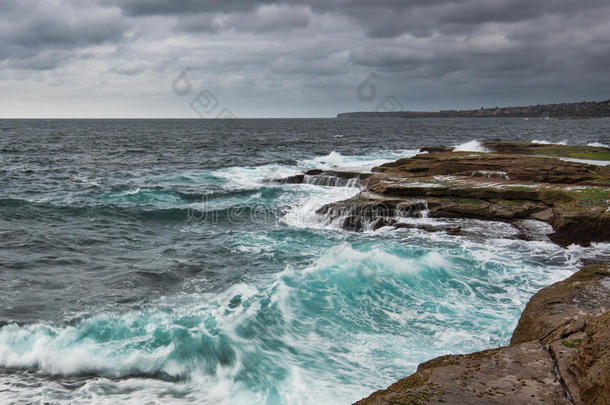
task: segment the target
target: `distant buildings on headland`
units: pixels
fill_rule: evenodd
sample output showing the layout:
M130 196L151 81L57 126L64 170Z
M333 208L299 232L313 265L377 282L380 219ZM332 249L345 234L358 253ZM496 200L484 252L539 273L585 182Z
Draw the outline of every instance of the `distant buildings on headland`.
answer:
M398 118L490 118L513 117L541 117L564 118L581 118L610 117L610 100L598 102L586 102L553 104L549 104L530 106L483 108L474 110L443 110L435 112L417 111L387 111L355 112L341 113L337 114L337 118L393 117Z

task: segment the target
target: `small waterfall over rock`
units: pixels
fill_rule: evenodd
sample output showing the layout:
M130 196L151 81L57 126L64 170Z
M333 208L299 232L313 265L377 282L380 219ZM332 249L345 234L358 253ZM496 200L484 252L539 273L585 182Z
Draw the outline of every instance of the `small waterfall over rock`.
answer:
M305 174L303 178L303 183L321 186L338 187L349 187L351 188L360 186L360 180L358 177L348 178L339 177L328 175L309 175Z
M395 213L396 218L412 218L414 217L427 218L429 213L429 209L428 204L426 200L413 200L412 202L407 204L403 203L396 206Z
M304 173L278 179L266 180L268 182L273 182L283 184L308 184L329 187L345 187L354 188L361 187L362 181L371 175L371 173L343 172L344 171L325 171L315 169L317 170L311 170Z
M414 199L411 201L403 201L399 204L372 202L351 204L349 199L341 204L330 204L319 209L317 212L323 216L326 224L335 224L346 230L356 231L375 230L381 227L395 225L405 218L427 218L429 210L426 200Z

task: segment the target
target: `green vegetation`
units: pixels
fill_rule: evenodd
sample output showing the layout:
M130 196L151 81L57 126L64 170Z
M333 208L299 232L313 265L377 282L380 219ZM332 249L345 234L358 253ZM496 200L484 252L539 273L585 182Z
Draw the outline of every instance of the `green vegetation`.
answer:
M578 202L583 203L590 206L606 206L610 205L610 189L605 188L593 187L589 187L587 188L575 190L571 193Z
M537 190L533 187L525 186L509 186L504 188L515 191L535 191Z
M381 165L383 167L398 167L407 163L414 158L418 157L417 156L416 154L416 156L412 158L410 157L401 158L393 162L391 162Z
M556 205L557 204L569 204L574 209L578 211L588 210L588 207L601 207L610 206L610 188L596 187L586 187L569 190L567 189L562 190L554 189L547 189L542 191L540 195L542 201Z
M601 183L610 185L610 177L598 177L594 179L596 183Z
M569 192L564 190L550 189L543 189L540 194L540 199L547 203L557 203L573 201L575 198L573 197L574 192Z
M580 344L585 340L581 338L576 338L569 341L565 339L564 339L560 342L565 346L570 348L574 348L580 346Z
M489 142L484 144L498 153L503 153L521 155L533 155L551 157L555 158L559 157L580 159L610 161L610 148L601 147L569 145L549 144L542 144L518 142Z
M548 156L573 158L591 160L599 160L606 161L610 160L610 149L601 147L577 146L551 145L547 146L541 147L532 150L532 153L540 154Z
M473 205L482 205L486 202L484 200L476 199L466 199L456 198L454 199L443 199L442 202L444 204L453 204L464 205L468 204Z

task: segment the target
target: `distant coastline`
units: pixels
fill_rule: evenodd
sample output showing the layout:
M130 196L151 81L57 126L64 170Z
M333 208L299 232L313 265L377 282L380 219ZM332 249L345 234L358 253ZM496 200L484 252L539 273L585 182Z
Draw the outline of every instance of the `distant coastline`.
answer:
M610 117L610 98L609 100L597 102L587 102L552 104L525 106L484 108L473 110L443 110L434 112L422 111L389 111L349 112L337 114L337 118L357 118L380 117L409 118L491 118L514 117L540 117L563 118L587 118Z

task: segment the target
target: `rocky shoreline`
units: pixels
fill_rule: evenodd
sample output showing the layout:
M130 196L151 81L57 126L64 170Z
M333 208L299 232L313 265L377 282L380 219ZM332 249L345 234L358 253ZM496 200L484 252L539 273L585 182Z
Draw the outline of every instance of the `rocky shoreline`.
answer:
M286 183L307 183L332 186L346 186L359 184L363 190L354 198L324 205L316 212L345 229L356 231L391 226L396 228L417 227L426 230L444 230L435 224L411 222L408 218L465 218L509 222L520 228L524 220L537 220L549 224L554 231L547 236L555 243L565 246L575 243L586 246L593 242L610 241L610 166L588 164L582 160L610 161L610 149L602 147L582 147L500 142L487 142L480 146L487 152L455 152L443 147L424 148L427 152L372 168L372 173L312 170L303 174L275 181ZM460 233L454 225L445 230L452 233ZM524 232L519 236L526 239L535 237Z
M420 154L373 168L371 173L314 170L274 182L305 183L332 186L361 186L361 192L353 198L325 205L316 211L327 221L352 231L373 230L381 227L412 228L458 234L463 232L460 225L416 221L423 218L465 218L507 222L524 231L518 237L534 240L524 221L546 222L552 229L547 238L564 247L574 243L587 246L593 242L610 241L610 165L603 165L601 161L610 161L610 149L601 147L584 147L501 142L488 142L480 145L479 152L457 152L445 147L424 148ZM542 290L532 297L524 310L508 346L465 355L447 355L420 364L415 373L362 400L356 404L531 404L610 404L610 264L589 264L567 279Z
M524 310L508 346L464 355L446 355L421 364L415 373L356 403L360 405L419 404L577 404L605 405L610 403L610 265L606 264L587 265L566 280L554 284L538 292L529 302Z

